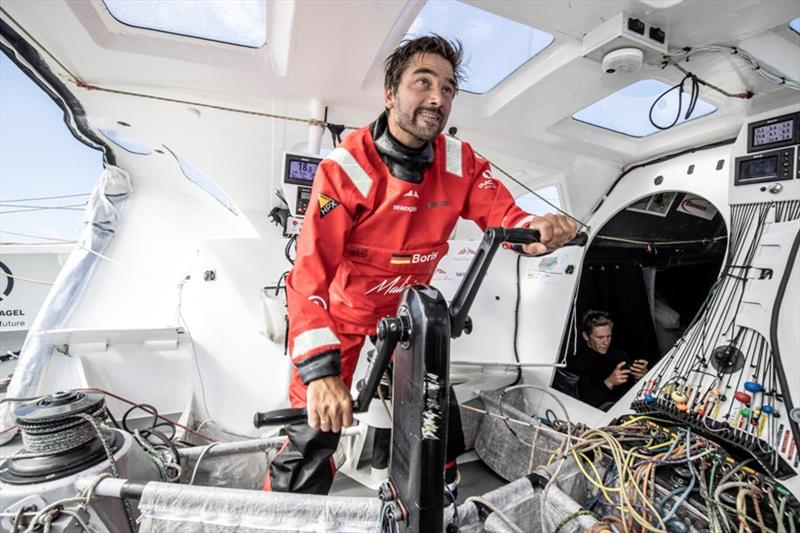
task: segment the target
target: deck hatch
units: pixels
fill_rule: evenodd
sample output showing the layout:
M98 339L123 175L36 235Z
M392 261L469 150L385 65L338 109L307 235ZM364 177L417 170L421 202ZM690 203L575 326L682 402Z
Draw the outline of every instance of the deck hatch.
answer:
M480 94L488 92L553 42L554 36L535 28L477 8L458 1L447 2L432 0L427 2L411 25L404 38L407 39L435 33L452 40L457 39L463 44L465 55L464 67L467 77L460 89L466 92Z
M660 81L652 79L644 79L629 85L584 108L572 115L574 120L633 137L642 138L658 132L657 128L650 123L649 116L650 107L659 96L671 87ZM668 125L674 120L678 105L677 89L661 99L653 111L653 118L657 124ZM717 108L699 98L689 121L702 117L714 112ZM681 115L676 126L687 121L684 117L690 98L688 93L684 92L680 111Z
M267 34L267 11L266 0L209 0L202 2L177 2L170 0L140 0L135 2L128 0L102 0L106 7L114 19L123 24L134 27L252 48L260 48L266 44Z

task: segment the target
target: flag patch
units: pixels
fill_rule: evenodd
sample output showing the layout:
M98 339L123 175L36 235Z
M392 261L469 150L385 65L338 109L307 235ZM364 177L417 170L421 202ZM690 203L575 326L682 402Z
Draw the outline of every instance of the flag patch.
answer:
M334 209L340 205L340 202L324 194L320 193L318 198L319 204L320 216L321 218L327 215Z
M391 258L390 263L394 265L400 265L411 264L412 260L412 254L392 254Z

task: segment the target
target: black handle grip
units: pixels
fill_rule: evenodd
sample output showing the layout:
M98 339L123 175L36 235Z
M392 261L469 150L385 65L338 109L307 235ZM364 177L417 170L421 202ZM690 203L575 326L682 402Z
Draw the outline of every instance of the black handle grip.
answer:
M527 244L538 243L540 239L540 234L538 230L526 228L502 228L503 235L502 240L511 244Z
M253 419L253 423L256 428L272 425L286 425L304 421L308 418L306 408L287 408L266 412L256 412Z
M503 228L503 241L513 244L530 244L540 242L540 234L538 230L526 228ZM578 232L572 240L564 244L564 246L575 246L584 247L588 242L588 234L585 232Z
M565 246L576 246L583 247L587 244L589 239L587 233L582 231L577 233L576 235L572 240L565 244Z

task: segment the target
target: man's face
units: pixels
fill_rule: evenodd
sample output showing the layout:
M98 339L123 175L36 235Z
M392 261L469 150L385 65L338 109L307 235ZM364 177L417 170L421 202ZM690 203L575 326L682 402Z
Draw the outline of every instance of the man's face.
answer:
M601 354L607 353L612 339L612 326L604 325L602 326L595 326L590 335L583 333L583 336L590 348Z
M388 122L391 134L402 143L412 148L419 148L442 132L448 119L456 87L454 79L452 65L443 57L437 54L430 53L414 55L402 74L397 89L394 93L390 87L385 90L385 104L389 112Z

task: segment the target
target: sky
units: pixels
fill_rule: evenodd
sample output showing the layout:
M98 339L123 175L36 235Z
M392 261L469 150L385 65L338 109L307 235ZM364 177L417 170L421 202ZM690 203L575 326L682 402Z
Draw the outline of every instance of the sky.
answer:
M58 206L84 204L102 172L102 153L84 145L74 138L64 122L62 110L4 54L0 52L0 242L46 243L51 241L12 234L17 233L71 240L77 239L81 228L83 208L17 211L24 206ZM69 198L27 201L19 200L82 193L86 195Z

